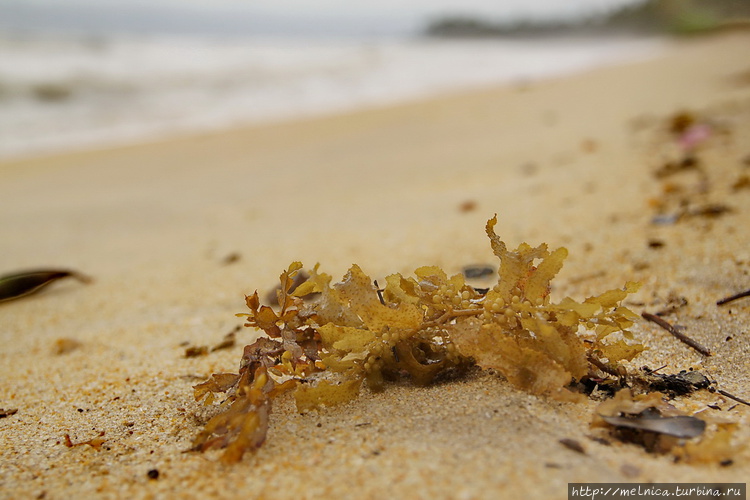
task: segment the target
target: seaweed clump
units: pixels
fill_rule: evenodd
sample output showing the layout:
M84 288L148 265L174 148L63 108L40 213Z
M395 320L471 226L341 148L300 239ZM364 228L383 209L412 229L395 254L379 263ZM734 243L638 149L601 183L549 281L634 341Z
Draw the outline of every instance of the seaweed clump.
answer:
M500 260L497 285L485 291L467 285L462 274L449 277L438 266L418 267L411 278L396 273L386 277L386 286L381 291L357 264L351 267L340 283L331 284L332 277L313 268L306 282L294 283L303 266L295 261L280 276L281 285L276 294L277 309L261 304L257 292L247 298L246 326L262 330L266 335L245 347L238 374L221 373L194 387L196 400L213 404L218 393L226 393L223 412L213 417L195 439L193 450L226 448L221 460L228 463L239 461L245 452L257 449L265 439L273 397L292 389L298 410L304 412L325 405L332 405L355 399L364 383L373 391L381 390L388 379L407 377L420 386L457 374L473 365L497 371L518 388L534 394L546 394L563 400L582 397L565 389L572 381L584 379L596 370L621 371L620 362L631 359L645 349L643 345L627 341L633 337L627 329L638 316L620 304L624 298L638 288L634 283L579 302L567 297L558 303L550 302L550 282L561 269L568 250L561 248L550 252L545 244L535 247L523 244L511 252L494 232L495 217L485 227L494 253ZM315 301L303 300L314 295Z

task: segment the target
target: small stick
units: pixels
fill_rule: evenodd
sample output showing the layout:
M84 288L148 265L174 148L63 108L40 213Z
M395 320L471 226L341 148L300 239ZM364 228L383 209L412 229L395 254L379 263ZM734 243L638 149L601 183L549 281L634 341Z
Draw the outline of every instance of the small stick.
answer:
M722 299L716 302L716 304L720 306L739 299L742 298L750 296L750 289L746 290Z
M731 399L737 402L750 406L750 402L744 400L725 391L720 389L716 391L722 395Z
M375 280L374 283L379 300L381 304L385 306L386 304L382 293L383 291L381 288L380 290L377 280Z
M658 368L652 370L648 369L647 372L649 374L653 374L659 371L668 366L669 365L665 364Z
M668 322L657 316L650 313L644 312L640 315L645 319L655 323L667 331L680 341L691 347L700 353L706 356L712 355L708 349L681 332Z
M620 374L615 370L611 368L606 365L601 361L594 357L590 355L587 356L587 360L596 367L603 372L616 377L620 377Z

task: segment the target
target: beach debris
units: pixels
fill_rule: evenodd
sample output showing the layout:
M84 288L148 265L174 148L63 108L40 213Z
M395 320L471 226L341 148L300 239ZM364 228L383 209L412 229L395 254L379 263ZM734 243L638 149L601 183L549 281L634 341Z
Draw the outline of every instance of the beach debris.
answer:
M16 414L18 411L18 409L6 409L0 408L0 418L5 418L12 415Z
M676 374L661 374L644 367L643 369L644 375L642 381L644 381L650 391L665 393L671 397L682 396L690 394L701 389L708 389L712 384L705 375L698 371L689 371L683 370Z
M705 429L705 422L695 417L685 416L679 416L665 417L661 416L660 412L652 410L646 410L637 414L619 417L601 416L604 421L609 424L618 427L622 427L652 432L682 438L690 438L699 436Z
M633 465L628 463L624 463L620 468L620 472L626 477L632 479L639 477L642 471L639 467Z
M699 169L699 163L697 158L693 156L687 156L678 161L667 161L658 169L654 173L655 177L662 179L673 175L679 173L692 170L695 171Z
M636 444L653 453L670 453L679 461L687 463L713 463L725 466L731 465L738 453L742 451L746 445L742 443L733 444L733 437L738 425L721 416L713 416L701 411L701 417L686 415L667 402L661 393L655 392L633 396L630 389L623 389L617 393L615 397L602 403L597 407L591 426L595 428L607 428L612 436L621 441Z
M585 455L586 451L582 444L578 441L574 439L568 438L561 438L558 442L566 448L572 451Z
M190 358L203 356L207 355L209 351L208 346L202 345L204 346L191 346L186 348L184 354L184 358Z
M704 142L712 136L712 129L708 124L702 123L692 125L679 136L678 142L683 151L688 152L688 153L693 151Z
M242 257L240 253L238 252L231 252L221 259L221 264L224 265L228 265L233 264L239 261Z
M743 404L747 406L750 406L750 402L749 402L730 393L726 391L719 389L715 391L722 395L739 403Z
M160 473L158 469L150 469L147 473L147 478L151 480L156 480L160 477Z
M678 137L680 136L696 123L696 116L692 111L682 110L672 115L669 119L669 125L668 123L669 130L673 135Z
M669 292L665 306L654 314L657 316L664 316L669 315L674 313L680 309L688 305L688 301L686 297L678 295L673 292Z
M657 392L633 396L630 389L621 389L613 398L603 402L597 407L591 426L609 428L611 435L621 441L637 444L652 453L666 453L679 444L679 439L690 439L702 435L706 428L706 422L696 417L685 415L664 400L664 395Z
M593 153L597 151L599 147L599 145L597 141L591 138L586 138L581 141L580 146L581 150L585 153L589 153L589 154Z
M104 442L107 440L102 437L105 435L105 431L101 431L98 436L88 440L76 443L73 443L69 434L66 433L64 436L64 445L69 448L87 445L93 447L96 451L100 451Z
M714 218L733 212L733 208L726 204L722 203L709 203L701 205L688 208L684 213L684 215L695 217L705 217Z
M586 379L596 367L590 360L616 371L645 349L628 330L638 316L620 303L639 288L635 282L580 302L568 297L557 303L550 302L550 282L561 268L568 251L563 248L551 251L543 244L534 248L524 243L511 252L494 231L496 216L487 222L485 229L493 251L500 260L497 285L481 292L466 284L462 273L450 277L441 269L432 265L418 268L410 278L395 273L386 277L383 290L355 264L339 283L332 284L332 276L319 272L317 264L301 284L302 263L294 261L280 276L280 284L275 293L277 308L261 304L257 291L246 298L245 326L261 330L266 334L244 348L238 373L219 373L193 388L195 399L209 405L221 394L223 412L211 418L193 442L192 450L225 449L221 459L225 464L239 461L245 452L257 450L265 440L272 399L291 389L299 412L347 402L357 396L363 383L375 392L384 389L387 381L406 377L418 386L461 375L474 364L499 373L517 387L534 394L546 394L561 400L581 400L584 396L567 390L570 381ZM315 293L316 301L304 300ZM609 337L618 332L617 341Z
M750 176L746 175L740 175L731 186L732 191L738 191L750 188Z
M686 335L673 325L658 316L647 312L644 312L640 315L645 319L658 325L682 342L705 356L711 356L710 351L699 343Z
M206 345L194 346L185 347L184 358L188 358L204 356L212 352L219 350L233 348L236 344L236 333L240 331L242 327L238 325L231 331L225 335L223 340L217 344L210 347ZM187 344L186 341L183 345Z
M716 188L727 184L731 193L750 186L747 175L728 170L726 166L709 160L706 155L710 148L720 143L712 138L726 139L731 136L730 120L714 117L705 112L702 117L692 111L681 111L667 118L654 134L656 150L648 153L650 158L660 158L658 166L653 170L653 175L661 181L661 193L649 200L649 205L658 212L651 222L655 225L669 225L690 220L722 217L737 211L731 204L726 202L726 189ZM706 224L696 225L705 230L712 226ZM733 183L726 179L736 179Z
M462 270L463 276L469 279L485 278L491 276L497 272L495 267L490 265L482 264L477 264L473 265L469 265L465 266Z
M478 206L477 202L473 200L466 200L459 205L459 211L463 213L466 213L471 212L476 210Z
M242 327L238 324L234 329L225 335L223 340L217 344L211 347L210 351L214 352L218 350L228 349L234 347L236 344L236 334L240 331Z
M78 341L71 338L63 337L55 340L53 344L52 351L53 355L61 355L69 353L81 347L82 344Z
M729 296L719 300L715 303L719 306L724 305L729 303L746 297L750 297L750 289L748 289Z
M657 215L652 218L651 223L655 225L672 225L676 223L679 219L681 215L674 213L670 214L661 214Z
M6 301L15 300L38 292L45 287L54 282L61 279L71 277L83 283L90 283L92 279L78 272L67 270L40 269L13 273L0 276L0 303Z

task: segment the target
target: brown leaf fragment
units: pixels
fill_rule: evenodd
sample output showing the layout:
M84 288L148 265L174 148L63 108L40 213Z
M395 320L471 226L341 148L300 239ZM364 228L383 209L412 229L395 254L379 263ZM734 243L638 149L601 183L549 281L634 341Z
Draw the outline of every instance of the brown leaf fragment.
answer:
M693 112L687 110L683 110L676 113L669 118L669 131L675 135L679 135L683 133L693 125L696 123L697 119Z
M558 442L565 447L575 452L586 455L586 451L582 444L578 441L574 439L568 438L561 438Z
M12 415L16 414L18 411L18 409L4 409L0 408L0 418L5 418Z
M232 252L224 256L221 260L221 264L224 265L229 265L238 262L242 257L240 253L238 252Z
M38 292L50 284L61 279L71 277L83 283L90 283L91 279L84 275L74 271L66 270L48 270L42 269L19 272L0 276L0 302L8 301L21 298Z
M63 337L65 338L57 338L53 344L52 351L53 355L61 355L69 353L79 348L82 344L78 341L74 339Z
M198 357L207 355L209 351L207 346L192 346L185 349L184 356L186 358Z
M476 201L472 200L466 200L459 205L459 211L463 213L467 213L476 210L476 209L478 205Z
M734 210L731 206L721 203L711 203L691 208L687 210L686 215L696 217L700 217L715 218L734 212Z
M225 335L224 339L219 343L211 347L210 351L213 352L218 350L227 349L234 347L236 343L236 334L241 328L240 326L236 326L232 331Z
M733 191L737 191L750 188L750 176L746 175L740 175L736 180L731 186Z

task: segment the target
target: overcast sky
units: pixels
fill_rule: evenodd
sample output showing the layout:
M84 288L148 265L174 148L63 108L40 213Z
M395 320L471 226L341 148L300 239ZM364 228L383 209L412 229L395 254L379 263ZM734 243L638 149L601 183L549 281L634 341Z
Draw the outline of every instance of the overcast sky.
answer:
M637 2L639 0L0 0L0 5L66 5L85 4L99 6L109 5L113 6L180 7L189 7L195 9L211 9L222 8L259 11L271 14L287 14L300 15L319 14L351 16L372 14L384 16L395 15L423 16L443 12L463 12L505 17L514 16L572 15L582 12L593 12L607 10L620 5Z
M67 32L105 35L119 32L134 33L215 33L224 35L241 34L295 36L321 35L346 36L409 34L421 31L429 20L444 15L480 16L495 20L571 17L601 13L623 5L635 3L640 0L0 0L0 32Z

